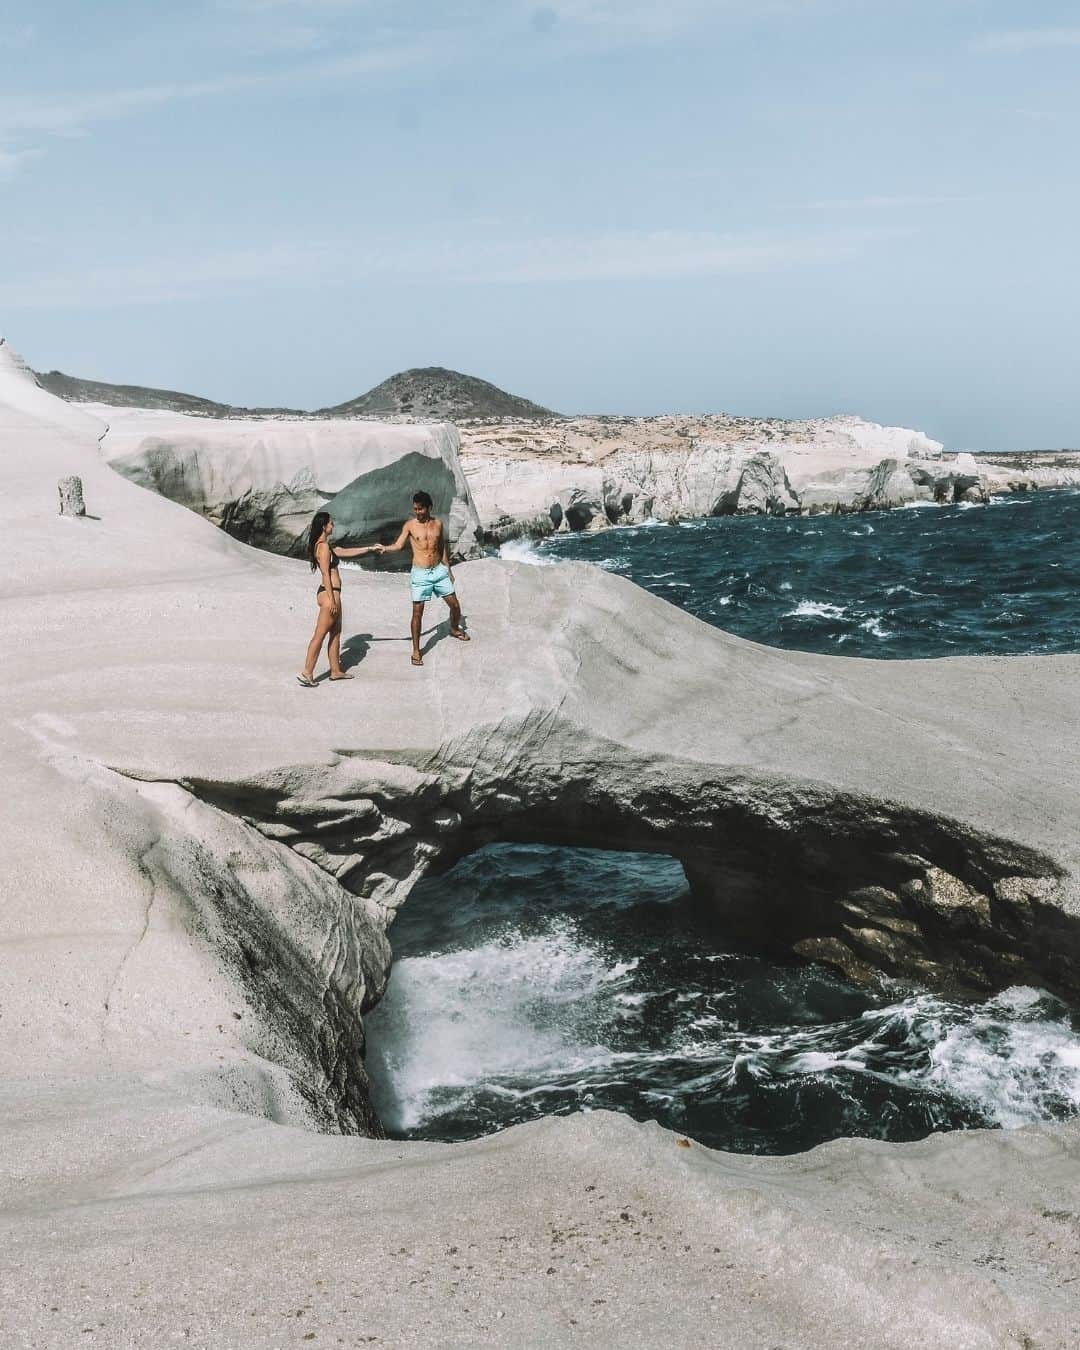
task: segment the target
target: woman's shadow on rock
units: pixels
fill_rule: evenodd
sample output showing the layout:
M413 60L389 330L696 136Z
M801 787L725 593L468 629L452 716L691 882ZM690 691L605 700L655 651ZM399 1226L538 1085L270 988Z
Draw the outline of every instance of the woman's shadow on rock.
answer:
M341 644L341 663L342 669L347 671L360 664L369 652L373 636L369 633L353 635Z

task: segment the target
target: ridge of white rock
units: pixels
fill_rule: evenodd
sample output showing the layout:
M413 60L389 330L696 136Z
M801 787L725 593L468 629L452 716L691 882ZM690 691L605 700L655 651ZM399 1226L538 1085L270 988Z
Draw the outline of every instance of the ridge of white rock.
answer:
M805 513L883 509L915 502L985 501L989 494L1080 483L1080 462L1028 465L1020 455L1012 465L945 453L943 445L912 429L882 426L853 416L800 420L678 416L579 418L557 423L478 425L463 427L462 461L486 535L491 541L660 520L744 513Z
M961 990L1031 979L1074 993L1080 964L1078 657L871 663L771 651L710 628L617 578L583 565L538 569L490 560L462 566L458 583L474 639L466 648L433 627L425 667L408 666L408 591L400 577L347 572L343 600L352 683L304 691L292 680L315 609L307 565L242 545L197 516L115 474L100 456L101 423L40 391L10 350L0 345L0 513L9 546L0 599L0 765L6 792L0 831L0 1266L5 1347L73 1344L91 1331L108 1344L277 1344L375 1335L393 1345L611 1343L624 1338L627 1306L642 1343L675 1347L727 1339L744 1346L1072 1346L1078 1335L1070 1222L1080 1203L1080 1125L939 1137L903 1147L844 1140L793 1158L733 1157L606 1113L523 1126L467 1145L410 1145L309 1131L378 1132L365 1095L362 1016L387 979L387 920L420 874L497 837L671 850L736 930L861 972L894 967ZM80 475L89 515L60 517L55 480Z
M78 405L108 424L102 450L114 469L135 482L201 514L236 537L271 551L296 555L302 553L312 515L321 508L333 512L339 543L366 544L385 538L410 516L412 493L422 488L433 496L436 513L447 520L453 548L460 557L475 550L479 522L459 460L459 436L450 423L404 425L345 418L297 418L277 417L212 419L161 410Z

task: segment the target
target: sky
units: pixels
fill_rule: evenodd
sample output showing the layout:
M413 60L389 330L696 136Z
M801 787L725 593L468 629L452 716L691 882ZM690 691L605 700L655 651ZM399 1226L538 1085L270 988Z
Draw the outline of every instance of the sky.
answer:
M0 333L38 369L181 390L233 403L315 407L342 402L407 366L448 365L565 412L709 412L801 417L847 412L923 430L955 449L1079 446L1080 5L1039 0L344 0L0 0Z

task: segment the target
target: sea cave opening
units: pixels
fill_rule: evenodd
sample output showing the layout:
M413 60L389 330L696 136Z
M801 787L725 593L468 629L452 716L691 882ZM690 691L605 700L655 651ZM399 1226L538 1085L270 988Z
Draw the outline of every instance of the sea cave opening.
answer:
M940 1130L1013 1126L1072 1117L1080 1108L1080 1017L1051 995L1031 987L1012 988L984 1001L964 1002L887 979L859 985L825 966L766 955L731 942L721 910L692 892L681 864L672 856L520 842L488 844L417 885L389 933L395 958L387 993L366 1020L373 1102L391 1138L449 1140L475 1137L543 1116L607 1108L661 1124L715 1148L784 1155L845 1135L909 1141Z

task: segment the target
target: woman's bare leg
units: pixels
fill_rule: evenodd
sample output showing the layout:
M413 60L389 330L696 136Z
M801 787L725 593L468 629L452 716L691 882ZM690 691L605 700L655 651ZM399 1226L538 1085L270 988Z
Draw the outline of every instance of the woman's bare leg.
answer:
M340 662L340 648L342 628L342 611L339 603L336 619L330 630L327 652L330 668L331 678L343 678L347 674L342 669Z
M303 673L308 680L313 679L315 664L318 659L323 642L332 628L334 622L329 603L322 595L319 599L319 610L313 635L308 646Z

